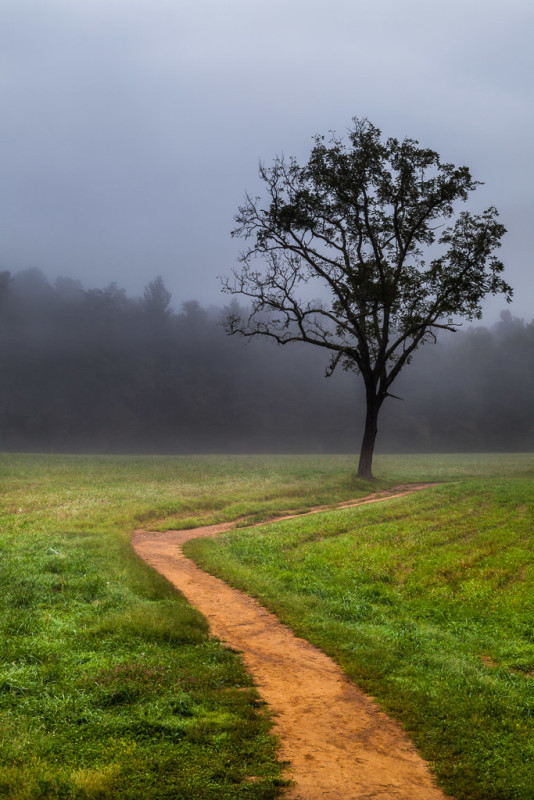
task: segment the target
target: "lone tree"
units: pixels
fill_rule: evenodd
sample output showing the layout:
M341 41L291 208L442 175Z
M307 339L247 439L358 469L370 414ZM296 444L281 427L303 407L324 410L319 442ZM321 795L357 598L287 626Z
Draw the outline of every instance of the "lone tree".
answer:
M478 215L456 208L458 201L464 202L480 183L472 178L468 168L442 163L437 152L421 147L416 140L381 139L381 132L367 120L354 119L346 141L316 135L308 163L301 167L294 158L277 157L270 168L260 164L259 173L267 188L267 201L247 195L235 218L238 226L231 235L244 238L247 246L231 279L223 278L223 291L248 298L249 314L229 313L226 330L248 337L267 335L281 344L302 341L327 349L332 354L327 376L338 366L362 374L366 392L366 419L357 475L372 480L372 461L380 408L390 393L391 386L416 349L426 341L436 341L437 329L454 331L459 317L469 320L481 317L481 302L487 294L503 293L509 302L513 289L500 277L504 265L493 255L505 231L493 206ZM318 281L328 293L329 301L308 299L318 292ZM258 270L256 258L263 262Z

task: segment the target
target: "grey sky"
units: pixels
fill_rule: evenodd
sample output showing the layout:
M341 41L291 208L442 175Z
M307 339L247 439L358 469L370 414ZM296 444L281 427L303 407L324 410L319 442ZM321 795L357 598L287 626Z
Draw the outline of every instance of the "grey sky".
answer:
M90 287L116 281L136 294L156 275L161 273L177 304L194 297L205 303L224 303L216 276L231 269L240 245L229 238L235 212L245 190L258 191L257 164L283 152L305 159L314 133L345 132L353 116L367 117L387 135L410 136L439 151L444 159L470 166L475 177L486 182L473 197L473 209L496 204L509 231L501 253L507 267L506 277L516 290L512 312L532 320L534 291L533 161L534 121L532 97L534 10L531 0L449 0L444 5L421 0L284 0L0 0L0 99L2 110L0 165L0 268L14 270L37 265L52 279L61 274L80 278ZM488 321L505 305L501 301L488 303Z

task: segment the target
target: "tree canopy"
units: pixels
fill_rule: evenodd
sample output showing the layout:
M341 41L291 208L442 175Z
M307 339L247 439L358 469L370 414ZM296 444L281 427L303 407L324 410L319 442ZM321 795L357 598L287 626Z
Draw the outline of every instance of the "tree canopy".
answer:
M226 311L188 302L155 318L145 308L144 297L134 298L116 286L87 291L78 281L63 276L51 284L36 269L12 274L0 313L0 450L41 452L250 453L353 453L364 421L365 397L363 382L351 371L338 370L329 381L323 377L328 352L316 347L277 348L269 338L253 340L227 336L219 321ZM490 328L478 326L441 336L437 346L423 348L408 371L402 371L395 389L407 402L385 405L381 413L380 449L397 452L534 451L534 321L522 322L503 310L501 322Z
M330 351L330 375L338 365L361 374L365 385L367 412L358 472L361 477L371 478L378 413L396 378L420 345L435 338L440 329L455 331L460 319L480 319L485 295L503 293L508 301L513 289L502 279L503 264L494 254L505 231L493 206L478 214L458 208L479 185L467 167L442 162L439 154L410 138L382 140L380 131L367 120L354 119L346 142L334 135L329 140L317 135L308 162L301 167L294 158L277 157L271 167L260 164L260 176L266 188L266 199L247 195L237 215L234 236L242 237L247 245L231 278L222 280L225 292L246 297L250 306L249 314L230 313L226 325L231 334L272 337L280 344L304 341Z

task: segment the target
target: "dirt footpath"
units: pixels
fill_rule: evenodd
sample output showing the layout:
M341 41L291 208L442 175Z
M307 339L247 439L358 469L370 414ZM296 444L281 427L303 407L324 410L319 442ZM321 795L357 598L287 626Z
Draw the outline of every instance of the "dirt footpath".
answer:
M193 538L216 535L234 527L233 522L189 530L160 533L135 531L132 542L135 551L149 564L171 581L208 620L212 634L241 652L246 665L274 716L276 733L281 739L281 758L291 763L286 775L294 782L286 796L294 800L444 800L445 796L434 784L427 767L400 726L388 718L373 701L352 683L329 657L303 639L297 637L255 600L203 571L183 555L180 545ZM387 500L424 487L424 485L406 487L340 505L345 506Z

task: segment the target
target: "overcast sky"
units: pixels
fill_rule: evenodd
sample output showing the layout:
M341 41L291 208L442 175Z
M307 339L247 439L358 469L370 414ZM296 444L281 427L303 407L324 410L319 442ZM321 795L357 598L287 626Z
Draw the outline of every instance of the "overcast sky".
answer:
M449 0L442 4L421 0L137 0L0 0L0 100L2 111L0 165L0 269L17 270L37 265L52 279L61 274L79 278L88 286L103 287L114 280L136 295L159 273L172 293L175 306L193 297L206 304L224 302L216 276L231 271L240 245L230 238L234 215L245 191L258 192L258 159L269 162L280 152L306 159L314 133L345 132L354 116L366 117L388 136L411 137L440 152L444 160L468 165L476 178L485 182L472 198L474 210L496 205L509 232L500 254L507 265L506 277L516 290L512 312L532 320L534 292L533 60L534 6L531 0ZM488 304L488 323L504 305L503 299Z

